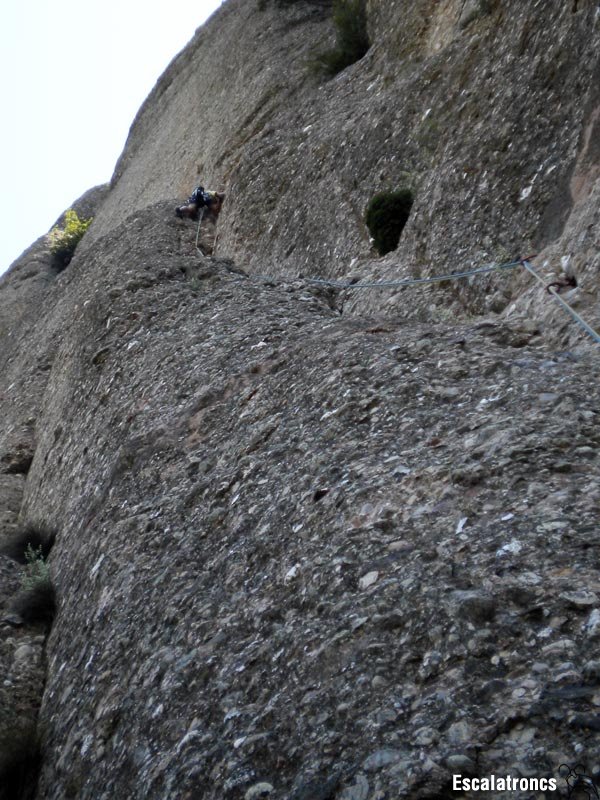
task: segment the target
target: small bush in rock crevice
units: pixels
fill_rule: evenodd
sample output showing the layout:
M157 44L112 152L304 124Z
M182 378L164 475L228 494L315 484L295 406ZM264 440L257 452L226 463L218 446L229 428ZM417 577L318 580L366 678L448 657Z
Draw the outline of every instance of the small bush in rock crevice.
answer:
M93 219L81 220L75 210L70 209L65 212L65 220L64 227L55 226L50 232L47 237L51 253L53 257L55 267L59 272L66 268L70 262L77 246L90 225Z
M411 189L403 189L398 191L375 194L368 205L365 220L375 246L379 254L383 255L396 249L402 232L409 218L414 199Z
M312 59L310 66L315 73L328 77L332 77L353 63L361 59L370 48L367 26L366 4L365 0L334 0L333 9L333 20L336 31L336 42L335 47L318 54Z
M42 552L42 548L35 549L29 544L26 550L26 570L25 574L22 578L22 586L25 591L29 591L41 585L46 584L51 582L49 569Z
M45 560L48 556L54 543L56 536L56 532L42 526L30 525L26 525L9 537L5 544L0 547L0 553L22 564L28 564L28 553L30 550L38 553Z
M41 545L35 550L31 544L27 544L25 552L26 565L24 574L21 579L22 589L13 600L9 609L10 613L16 615L23 623L30 624L42 623L50 628L56 613L56 592L50 576L49 567L44 558Z

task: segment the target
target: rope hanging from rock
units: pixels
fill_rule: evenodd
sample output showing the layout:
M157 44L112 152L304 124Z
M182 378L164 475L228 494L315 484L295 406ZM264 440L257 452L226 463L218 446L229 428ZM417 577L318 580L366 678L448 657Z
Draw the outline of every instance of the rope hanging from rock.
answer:
M385 288L396 287L402 287L446 281L454 279L462 278L495 270L508 269L520 266L523 260L519 259L514 261L501 264L496 264L488 265L470 270L425 278L408 279L396 281L385 281L366 283L346 283L321 279L309 279L308 282L322 285L326 285L341 289ZM528 258L533 258L536 256L528 256Z
M541 283L548 293L552 295L584 330L600 345L600 336L558 293L557 289L551 284L547 286L543 280L533 268L527 258L521 262L523 267L535 277L537 281Z
M530 260L537 256L533 254L521 259L501 264L488 265L470 270L426 278L410 279L395 281L385 281L366 283L347 283L322 279L308 279L309 283L323 285L345 290L372 288L406 287L416 285L440 282L463 278L496 270L510 269L515 267L522 266L534 276L544 287L565 309L596 343L600 344L600 336L559 294L554 284L547 285L531 266Z
M204 255L199 247L198 243L199 241L200 229L204 214L205 209L203 206L200 213L197 229L197 231L195 245L197 251Z

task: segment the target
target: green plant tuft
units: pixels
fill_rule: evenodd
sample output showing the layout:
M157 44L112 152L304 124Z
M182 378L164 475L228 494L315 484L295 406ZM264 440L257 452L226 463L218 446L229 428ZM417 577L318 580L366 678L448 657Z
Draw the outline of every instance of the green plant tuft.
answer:
M333 20L336 31L336 42L335 47L315 55L309 65L315 73L328 77L332 77L353 63L361 59L366 53L370 46L367 27L366 0L334 0L333 7Z
M26 562L25 573L21 579L22 590L17 594L10 605L10 611L18 616L25 623L42 623L48 626L52 624L56 611L56 592L50 576L49 567L44 558L42 547L34 548L31 544L27 544L25 555Z
M45 560L41 546L35 549L29 543L25 551L26 569L25 574L21 580L23 590L28 591L34 589L41 584L51 583L49 568Z
M5 543L0 548L0 553L20 563L25 564L28 562L28 549L39 551L44 560L48 557L56 537L56 531L46 527L33 524L29 524L22 527L9 537Z
M47 237L51 254L53 255L56 266L59 272L66 267L70 262L77 246L90 225L92 221L92 218L85 220L80 219L76 211L72 209L65 211L65 220L64 227L55 226L50 232Z
M413 192L409 189L402 189L397 191L375 194L368 205L365 220L375 246L379 254L383 255L396 249L403 229L408 220L413 203Z

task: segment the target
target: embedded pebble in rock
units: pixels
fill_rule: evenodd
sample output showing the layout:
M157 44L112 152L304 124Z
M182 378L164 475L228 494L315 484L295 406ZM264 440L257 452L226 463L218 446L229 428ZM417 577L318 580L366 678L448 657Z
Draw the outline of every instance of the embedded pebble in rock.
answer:
M542 647L542 653L548 656L552 655L556 656L558 655L563 656L569 654L574 651L576 645L574 641L570 639L560 639Z
M15 649L13 660L13 669L18 670L23 668L30 663L34 663L37 656L37 652L35 648L28 644L24 644Z
M598 603L598 596L593 592L582 590L574 592L567 592L560 595L561 598L569 605L577 609L585 610L594 606Z
M387 679L382 676L376 676L372 679L371 684L373 689L379 689L387 687L389 683Z
M472 741L473 735L472 727L465 721L461 720L451 725L448 730L446 736L451 744L455 745Z
M414 740L414 744L421 746L429 746L438 740L438 733L432 728L428 727L424 727L415 731Z
M493 597L483 592L475 591L456 591L451 593L447 601L449 613L454 617L459 617L472 622L479 623L489 622L494 616L496 608L496 603Z
M368 573L361 577L359 581L359 587L362 589L366 589L376 583L379 577L379 573L377 571L373 571Z
M513 539L509 543L505 544L497 550L496 555L498 558L502 557L506 557L512 554L519 554L522 549L522 544L519 540Z
M356 779L354 785L348 787L343 790L340 796L339 800L368 800L370 787L368 781L365 776L359 776Z
M373 772L381 769L382 768L398 762L402 759L402 753L392 749L384 749L373 752L365 761L362 766L363 770L367 772Z
M290 568L286 573L284 579L286 583L288 583L294 580L298 577L301 568L300 564L296 564Z
M446 763L450 771L455 774L476 775L476 766L474 761L470 757L463 755L457 754L455 755L451 755L446 759Z
M274 788L270 783L262 782L263 783L258 783L248 789L244 796L244 800L260 800L260 798L266 798L270 796L274 790Z
M591 639L595 639L600 638L600 609L596 608L597 609L592 610L588 618L584 628L586 633Z
M583 672L585 677L589 680L600 680L600 661L596 660L593 660L586 663L583 668Z

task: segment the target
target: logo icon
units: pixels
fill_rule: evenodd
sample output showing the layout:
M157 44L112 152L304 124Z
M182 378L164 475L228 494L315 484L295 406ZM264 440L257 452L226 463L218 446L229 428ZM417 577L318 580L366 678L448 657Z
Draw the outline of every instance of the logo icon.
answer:
M600 796L598 788L590 776L587 775L585 768L582 764L578 764L572 767L567 764L562 764L559 768L559 775L567 782L567 800L600 800Z

